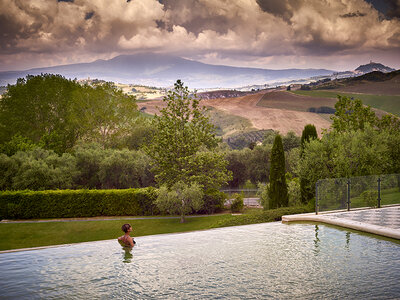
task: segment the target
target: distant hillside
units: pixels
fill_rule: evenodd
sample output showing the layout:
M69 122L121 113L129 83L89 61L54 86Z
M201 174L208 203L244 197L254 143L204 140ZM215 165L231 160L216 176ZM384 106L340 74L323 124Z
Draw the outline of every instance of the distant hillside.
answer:
M400 70L399 70L388 73L384 73L379 71L374 71L360 76L338 79L332 80L326 79L305 85L302 85L301 90L333 90L345 92L360 93L380 95L400 95Z
M247 92L232 90L215 90L217 91L202 92L197 94L198 97L202 99L207 99L228 98L232 98L244 96L255 93L256 92Z
M72 79L94 78L121 83L132 83L150 86L165 87L173 86L177 79L181 79L185 84L192 88L210 88L222 87L229 88L254 84L262 84L279 81L305 78L309 78L315 76L330 75L334 71L323 69L294 69L276 70L252 68L246 68L207 64L174 56L149 53L141 53L132 55L121 55L108 60L99 60L89 63L74 64L34 69L21 71L0 72L0 85L14 84L17 78L24 77L28 74L35 75L43 73L56 73Z
M354 70L357 72L363 73L363 74L372 72L376 71L384 73L395 71L395 69L391 68L380 63L370 62L369 64L361 65L357 68Z

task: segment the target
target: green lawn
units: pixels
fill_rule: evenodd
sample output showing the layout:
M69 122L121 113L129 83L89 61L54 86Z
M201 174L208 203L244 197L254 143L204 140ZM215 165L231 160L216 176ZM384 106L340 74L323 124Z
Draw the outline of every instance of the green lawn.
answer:
M381 190L381 205L400 204L400 193L398 188L393 188L391 189L385 189ZM358 196L359 197L355 197L351 198L351 207L355 208L368 206L364 201L362 197ZM377 201L376 204L377 206Z
M157 234L183 232L229 226L268 222L278 220L284 215L306 212L311 211L306 207L293 207L264 211L261 209L248 209L241 215L234 215L228 214L191 218L187 218L186 223L181 224L179 219L166 219L118 220L86 221L70 222L23 223L0 223L0 250L5 250L34 247L65 244L100 240L115 239L122 234L121 227L123 223L130 223L133 228L132 236L136 237Z
M388 112L400 116L400 96L380 95L358 94L337 92L337 91L314 90L308 91L298 90L296 91L292 91L292 93L300 95L315 97L336 98L338 94L344 96L356 98L362 100L364 104Z

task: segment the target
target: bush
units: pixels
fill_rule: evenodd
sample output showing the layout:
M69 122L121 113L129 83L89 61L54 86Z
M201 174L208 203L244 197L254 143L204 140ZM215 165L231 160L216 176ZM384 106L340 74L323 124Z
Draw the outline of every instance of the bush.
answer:
M259 196L261 205L264 209L265 210L269 209L269 200L270 202L269 193L269 183L265 184L261 183L258 184L258 189L257 196Z
M155 202L160 211L171 214L179 214L181 217L181 223L185 223L185 215L194 211L200 210L203 205L203 193L201 187L197 183L193 183L189 185L181 181L179 181L173 185L170 190L165 184L160 189L159 194Z
M0 219L28 219L51 218L80 217L109 216L138 215L149 215L159 213L154 204L158 194L156 188L143 188L141 189L111 190L58 190L36 191L12 191L0 192Z
M362 191L361 195L360 195L363 200L363 203L370 207L376 207L377 205L378 192L375 190L367 190L363 192Z
M199 213L203 213L210 214L217 213L223 211L224 208L224 204L227 197L225 193L220 191L217 189L209 189L204 193L203 202L203 207L199 212Z
M231 205L231 210L233 213L236 212L238 213L242 211L244 206L243 199L243 195L241 194L236 194L238 193L234 194L233 195L234 199Z
M14 159L11 158L4 154L0 153L0 190L7 190L12 188L12 183L14 175L16 174L18 170L18 166Z
M36 148L27 152L18 152L11 157L16 163L18 166L18 170L12 179L12 189L17 190L23 190L27 189L34 190L65 189L73 188L73 178L77 175L76 164L76 159L71 155L65 152L61 157L52 150L45 150L40 148Z
M288 186L289 202L289 206L301 206L302 202L301 201L301 195L299 179L298 178L294 178L289 181L288 182Z

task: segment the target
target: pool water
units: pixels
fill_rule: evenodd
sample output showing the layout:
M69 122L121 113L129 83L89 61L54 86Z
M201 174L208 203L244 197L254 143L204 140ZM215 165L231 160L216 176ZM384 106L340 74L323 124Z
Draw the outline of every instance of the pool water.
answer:
M21 299L87 299L148 299L152 298L171 299L181 298L186 299L269 299L391 299L400 297L400 245L397 241L323 225L307 224L284 224L277 222L177 234L155 235L135 238L138 244L132 251L123 249L116 240L101 241L39 250L0 254L0 298Z

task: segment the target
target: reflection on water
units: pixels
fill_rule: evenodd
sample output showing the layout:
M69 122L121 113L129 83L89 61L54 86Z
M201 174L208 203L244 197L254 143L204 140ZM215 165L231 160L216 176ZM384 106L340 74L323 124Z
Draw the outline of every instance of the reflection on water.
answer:
M318 225L315 225L315 232L314 247L315 245L314 250L314 252L317 256L319 252L319 247L320 239L318 237L319 228Z
M350 232L346 232L346 244L345 246L347 250L349 250L350 244L350 237L351 233Z
M158 298L169 299L181 298L186 299L244 299L249 298L274 299L393 299L400 295L398 280L400 276L400 243L389 239L383 239L322 225L296 224L288 225L276 222L185 233L148 236L137 238L141 246L130 249L122 248L115 240L79 244L71 246L13 253L0 254L0 298L21 299L80 299L84 298L107 299L111 298L146 299Z
M123 251L123 262L126 263L131 263L133 256L132 252L132 248L130 247L124 246L122 247Z

